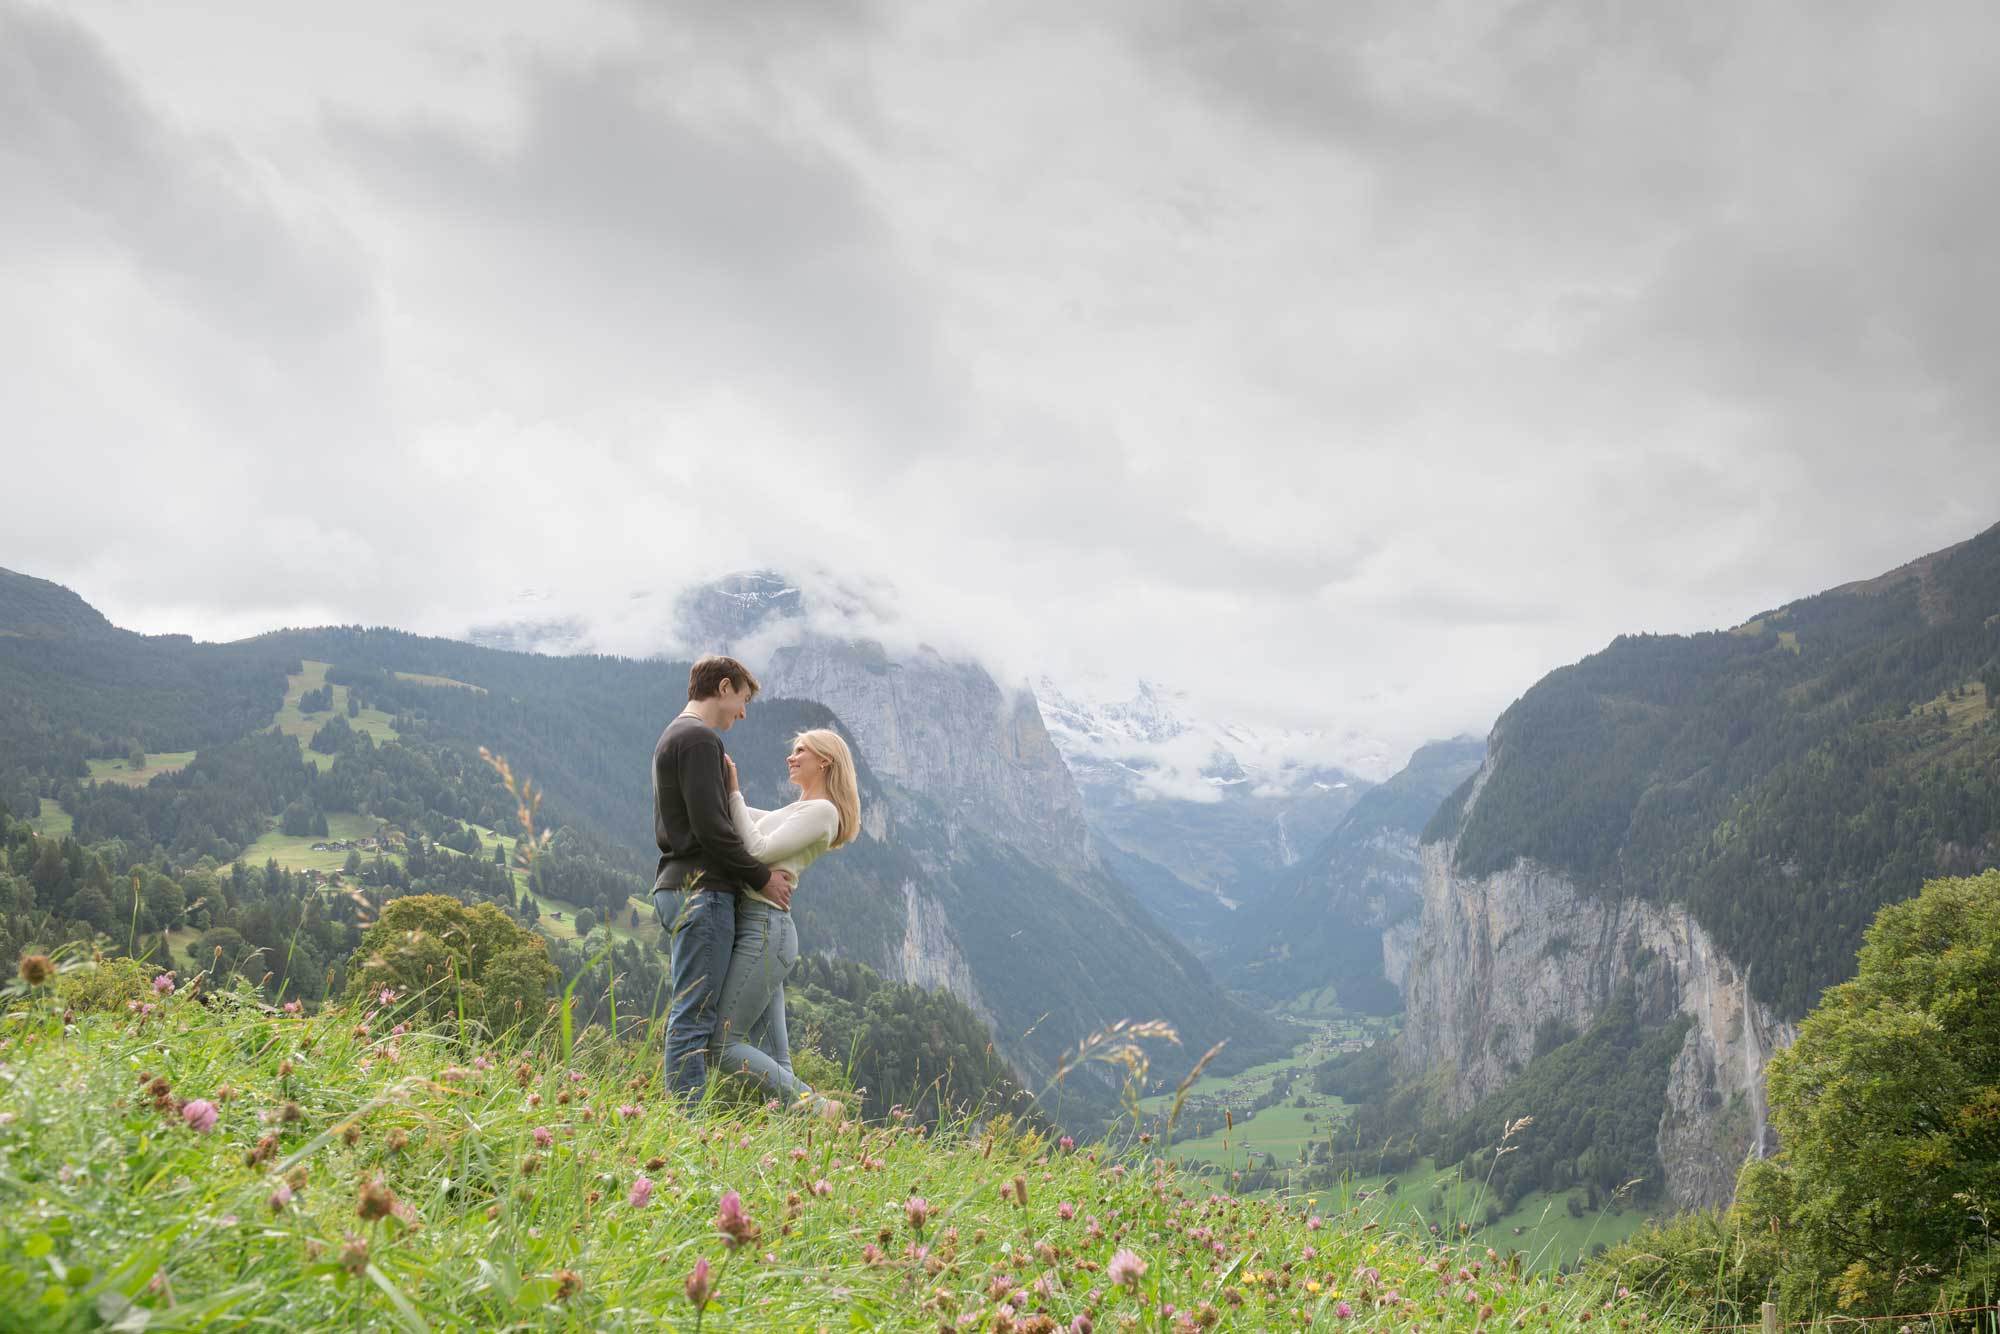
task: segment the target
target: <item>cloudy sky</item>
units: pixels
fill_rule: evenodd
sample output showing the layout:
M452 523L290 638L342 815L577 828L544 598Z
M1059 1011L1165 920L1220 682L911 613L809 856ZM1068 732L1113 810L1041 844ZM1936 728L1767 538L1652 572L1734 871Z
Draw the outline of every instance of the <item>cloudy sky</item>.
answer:
M0 565L68 583L124 625L218 637L335 619L450 633L499 616L583 614L607 647L644 652L674 589L728 570L767 565L890 588L906 628L1019 676L1167 682L1224 717L1330 731L1345 756L1391 762L1424 737L1483 728L1536 677L1625 631L1707 629L1962 539L2000 519L2000 17L1990 5L1547 3L919 3L274 4L0 0L0 381L9 486L0 495Z

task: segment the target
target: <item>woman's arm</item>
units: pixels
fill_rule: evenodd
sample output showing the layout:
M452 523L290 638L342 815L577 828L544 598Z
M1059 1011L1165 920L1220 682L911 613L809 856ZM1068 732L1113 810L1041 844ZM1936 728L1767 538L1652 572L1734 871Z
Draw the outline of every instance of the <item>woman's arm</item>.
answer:
M802 803L784 812L781 818L760 827L739 793L732 794L731 807L733 822L751 854L768 866L805 850L824 840L829 842L838 830L838 812L830 802L816 800Z
M734 830L754 856L759 856L759 860L766 860L757 853L755 843L758 838L757 821L767 816L769 812L749 807L739 790L732 789L728 796L731 820Z

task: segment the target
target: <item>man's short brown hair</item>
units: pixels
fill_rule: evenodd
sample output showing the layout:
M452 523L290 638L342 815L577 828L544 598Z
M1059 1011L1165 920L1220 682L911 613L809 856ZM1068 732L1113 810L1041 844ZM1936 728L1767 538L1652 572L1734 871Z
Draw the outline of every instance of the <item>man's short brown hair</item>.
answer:
M709 655L696 660L690 671L688 697L690 701L701 701L717 696L725 680L733 682L739 692L753 698L761 687L756 679L741 663L730 657L719 655Z

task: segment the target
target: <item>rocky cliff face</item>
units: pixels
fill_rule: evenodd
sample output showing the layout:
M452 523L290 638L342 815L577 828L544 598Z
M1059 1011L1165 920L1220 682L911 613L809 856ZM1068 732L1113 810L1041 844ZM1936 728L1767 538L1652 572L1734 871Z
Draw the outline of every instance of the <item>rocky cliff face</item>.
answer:
M1402 1073L1413 1076L1448 1070L1449 1110L1460 1113L1528 1065L1538 1026L1552 1019L1582 1032L1602 1013L1621 981L1631 979L1640 1001L1642 1022L1655 1025L1682 1013L1694 1020L1671 1070L1658 1144L1670 1196L1683 1209L1727 1204L1744 1159L1775 1147L1766 1124L1763 1075L1769 1054L1792 1041L1796 1031L1750 995L1746 977L1683 907L1585 896L1567 879L1525 860L1490 876L1462 878L1451 869L1455 843L1446 839L1421 849L1421 914L1413 931L1392 932L1384 943L1385 969L1404 986L1407 1013L1396 1057Z
M949 659L928 646L896 652L850 627L865 625L871 610L858 595L833 590L813 598L775 572L736 574L686 592L677 607L676 626L683 643L738 654L758 673L766 695L812 700L836 712L876 774L929 799L951 819L1004 839L1036 859L1056 864L1083 864L1093 856L1080 796L1047 730L1032 691L1005 689L976 662Z
M979 664L949 661L931 648L892 657L879 644L810 633L772 652L763 681L770 693L814 700L833 710L848 725L876 772L932 799L952 818L1000 836L1035 858L1057 864L1081 864L1091 857L1091 844L1079 792L1050 737L1032 692L1004 690Z

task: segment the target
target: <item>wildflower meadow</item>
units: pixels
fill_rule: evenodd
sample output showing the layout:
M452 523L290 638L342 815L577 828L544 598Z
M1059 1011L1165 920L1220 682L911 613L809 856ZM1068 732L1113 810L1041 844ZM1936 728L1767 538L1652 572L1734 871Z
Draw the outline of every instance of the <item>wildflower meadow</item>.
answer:
M98 1008L65 1004L48 959L28 959L0 1006L0 1326L9 1329L793 1330L848 1329L1030 1331L1630 1328L1673 1323L1606 1282L1525 1271L1485 1250L1367 1225L1327 1201L1231 1198L1180 1174L1135 1140L1128 1151L1052 1139L971 1110L932 1129L897 1111L878 1124L831 1124L768 1104L714 1099L690 1110L662 1094L657 1041L617 1044L600 1028L499 1046L455 1027L419 1024L414 999L388 988L315 1012L163 976L120 1000L118 988L87 988Z

